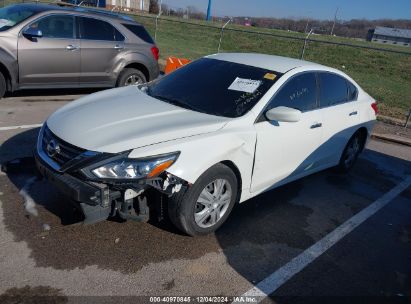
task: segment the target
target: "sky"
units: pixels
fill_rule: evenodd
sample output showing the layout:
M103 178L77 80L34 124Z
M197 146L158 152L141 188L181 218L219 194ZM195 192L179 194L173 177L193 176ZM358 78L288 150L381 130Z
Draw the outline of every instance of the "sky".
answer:
M397 19L411 19L411 0L213 0L212 13L216 16L236 16L285 17L323 19L333 19L337 7L339 8L338 15L338 19L344 20L357 19L380 19L384 18ZM208 0L162 0L164 4L168 4L171 8L184 8L188 6L194 6L206 13Z

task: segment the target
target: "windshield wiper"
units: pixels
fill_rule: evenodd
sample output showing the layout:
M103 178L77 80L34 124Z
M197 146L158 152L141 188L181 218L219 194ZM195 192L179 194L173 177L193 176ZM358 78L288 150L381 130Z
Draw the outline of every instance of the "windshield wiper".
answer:
M176 99L171 98L163 96L161 96L151 95L151 97L158 99L171 104L184 108L194 111L200 112L202 112L197 109L193 107L192 106L180 101Z

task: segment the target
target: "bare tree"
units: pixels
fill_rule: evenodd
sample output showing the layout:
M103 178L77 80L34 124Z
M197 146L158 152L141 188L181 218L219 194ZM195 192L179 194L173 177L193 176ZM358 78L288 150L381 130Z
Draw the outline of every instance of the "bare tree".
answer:
M158 0L151 0L150 2L149 9L149 13L156 14L160 13L159 12L159 7Z

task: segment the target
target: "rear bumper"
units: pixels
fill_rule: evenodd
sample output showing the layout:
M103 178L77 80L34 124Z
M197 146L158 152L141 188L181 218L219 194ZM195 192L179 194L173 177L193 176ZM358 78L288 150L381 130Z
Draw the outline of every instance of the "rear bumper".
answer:
M95 223L107 219L111 212L111 202L109 188L103 184L93 184L85 182L66 173L61 174L49 169L39 156L40 155L35 155L36 165L40 173L63 193L70 198L78 203L83 213L85 218L84 222L88 224Z

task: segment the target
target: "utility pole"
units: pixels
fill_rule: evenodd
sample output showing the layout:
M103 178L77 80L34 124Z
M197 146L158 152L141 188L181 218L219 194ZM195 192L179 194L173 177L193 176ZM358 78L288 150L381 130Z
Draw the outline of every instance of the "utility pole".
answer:
M212 0L209 0L207 12L207 16L206 19L207 21L211 21L211 14Z
M334 20L330 35L332 36L334 31L335 25L337 20L337 16L339 9L338 7L337 7L334 18Z
M307 33L310 19L308 17L307 20L306 26L304 32L305 33Z

